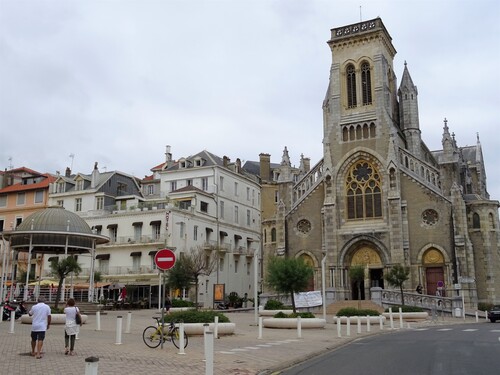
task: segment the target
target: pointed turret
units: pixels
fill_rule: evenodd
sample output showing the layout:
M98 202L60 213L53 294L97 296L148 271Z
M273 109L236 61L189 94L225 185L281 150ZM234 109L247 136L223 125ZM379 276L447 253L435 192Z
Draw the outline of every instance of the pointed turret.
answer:
M417 157L420 157L421 149L421 132L419 126L418 99L418 91L411 78L406 61L400 87L398 91L400 114L400 126L405 136L408 150Z
M289 155L286 145L283 151L283 153L282 160L280 164L280 169L279 167L280 172L279 176L278 181L283 182L288 182L292 180L291 169L291 164Z
M457 150L455 141L451 135L450 134L449 129L447 125L448 120L445 117L444 121L442 141L443 149L443 161L446 162L450 162L455 160L457 154Z

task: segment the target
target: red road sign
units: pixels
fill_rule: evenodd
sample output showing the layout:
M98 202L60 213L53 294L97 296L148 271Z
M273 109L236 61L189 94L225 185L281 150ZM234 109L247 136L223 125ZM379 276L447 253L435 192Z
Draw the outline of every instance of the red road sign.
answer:
M172 250L168 249L161 249L156 253L155 258L155 263L157 267L161 270L167 270L173 267L175 263L176 259L175 254Z

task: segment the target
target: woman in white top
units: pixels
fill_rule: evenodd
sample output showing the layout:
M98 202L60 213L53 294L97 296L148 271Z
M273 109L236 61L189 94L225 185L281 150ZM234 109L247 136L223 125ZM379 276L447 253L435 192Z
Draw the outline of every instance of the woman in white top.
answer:
M76 322L76 315L78 311L79 313L78 307L75 306L75 301L73 298L69 298L65 307L64 312L66 317L65 326L65 355L74 355L74 348L76 336L79 331L79 326Z

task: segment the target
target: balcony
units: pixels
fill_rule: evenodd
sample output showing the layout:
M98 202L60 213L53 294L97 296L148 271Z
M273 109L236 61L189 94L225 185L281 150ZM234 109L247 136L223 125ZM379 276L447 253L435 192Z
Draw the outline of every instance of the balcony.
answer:
M139 266L141 267L124 266L104 267L100 268L96 266L95 271L101 273L102 277L111 276L137 275L146 275L157 274L157 270L152 266ZM82 268L82 271L79 273L78 278L88 278L90 275L90 268ZM50 270L44 270L42 276L43 277L52 277ZM66 279L67 284L69 279Z
M126 236L121 236L116 238L116 240L110 238L110 242L103 246L131 245L151 244L154 243L164 243L167 236L163 235L156 236L150 235L143 235L138 238Z

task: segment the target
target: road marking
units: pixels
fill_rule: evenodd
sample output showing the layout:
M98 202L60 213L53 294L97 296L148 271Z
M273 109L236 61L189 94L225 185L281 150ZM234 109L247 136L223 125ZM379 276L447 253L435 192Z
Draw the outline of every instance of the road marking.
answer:
M490 330L490 332L500 332L500 330Z
M272 347L272 345L263 344L259 344L255 346L267 348L269 347Z
M440 329L437 329L437 331L450 331L454 329L451 328L444 328Z
M258 350L261 348L255 347L245 347L245 349L254 350Z
M245 349L239 348L230 349L233 351L236 352L245 352L249 350Z
M478 331L478 329L467 329L463 330L463 332L471 332Z
M419 329L415 329L415 331L426 331L430 329L428 328L417 328Z
M221 351L218 353L223 354L232 354L230 355L237 354L235 352Z

